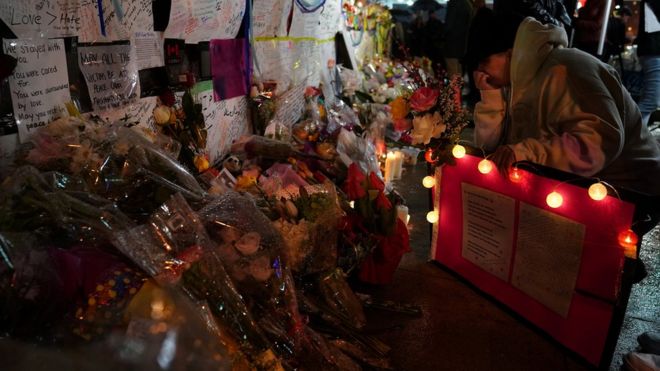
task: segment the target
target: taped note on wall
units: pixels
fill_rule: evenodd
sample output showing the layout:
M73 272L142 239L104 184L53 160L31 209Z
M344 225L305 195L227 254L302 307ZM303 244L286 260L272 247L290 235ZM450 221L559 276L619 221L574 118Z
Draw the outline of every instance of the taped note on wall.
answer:
M18 128L19 136L21 143L27 141L37 128L45 125L64 114L64 104L71 100L66 64L64 43L62 39L54 39L50 40L41 38L33 40L4 40L4 51L18 60L17 65L9 79L13 109Z

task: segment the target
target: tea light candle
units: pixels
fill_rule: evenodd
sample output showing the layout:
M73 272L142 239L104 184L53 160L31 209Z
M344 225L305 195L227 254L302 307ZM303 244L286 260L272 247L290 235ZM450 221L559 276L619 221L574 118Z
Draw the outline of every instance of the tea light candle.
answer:
M404 205L398 205L397 208L397 214L398 218L402 220L403 222L407 224L409 219L408 211L408 207Z

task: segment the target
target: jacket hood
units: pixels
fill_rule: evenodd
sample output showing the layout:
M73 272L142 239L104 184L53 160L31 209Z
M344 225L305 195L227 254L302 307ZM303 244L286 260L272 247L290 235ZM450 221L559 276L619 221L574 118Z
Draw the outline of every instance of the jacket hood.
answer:
M528 17L522 21L517 31L512 52L510 69L511 83L512 90L523 90L528 85L550 53L556 48L561 47L567 47L568 43L568 39L565 30L561 27L549 24L545 25L535 20L534 18Z

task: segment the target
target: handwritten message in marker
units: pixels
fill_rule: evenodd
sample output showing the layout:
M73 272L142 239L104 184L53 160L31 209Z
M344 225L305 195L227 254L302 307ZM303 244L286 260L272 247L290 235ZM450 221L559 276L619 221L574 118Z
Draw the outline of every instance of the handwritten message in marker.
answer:
M77 36L80 29L81 21L79 13L80 4L80 0L2 0L0 3L0 19L20 38L25 38L36 37L41 33L50 38L60 37Z
M36 129L62 116L65 103L71 100L66 65L64 43L62 39L40 39L36 40L4 40L4 51L18 60L16 67L9 79L13 109L19 132L19 140L24 143Z
M100 46L80 47L78 58L79 66L85 78L94 110L101 111L122 107L136 100L140 95L138 71L136 63L132 55L130 45L110 45L108 46Z

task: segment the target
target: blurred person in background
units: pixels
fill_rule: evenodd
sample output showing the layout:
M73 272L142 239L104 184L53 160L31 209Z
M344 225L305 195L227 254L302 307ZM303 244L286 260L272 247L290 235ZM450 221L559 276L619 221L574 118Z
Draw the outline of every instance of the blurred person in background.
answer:
M648 122L651 114L660 107L660 0L642 0L640 8L639 30L637 38L635 42L637 45L637 51L642 67L643 87L639 103L639 108L641 112L644 125L651 125L652 130L658 127L652 123Z
M594 56L598 56L597 51L604 19L606 4L606 0L587 0L584 6L578 10L578 17L574 20L575 36L573 46L578 48Z
M454 75L463 76L463 69L461 64L466 51L469 27L476 10L485 6L485 0L449 0L447 4L447 10L444 31L444 48L443 52L445 59L447 73L449 77Z

